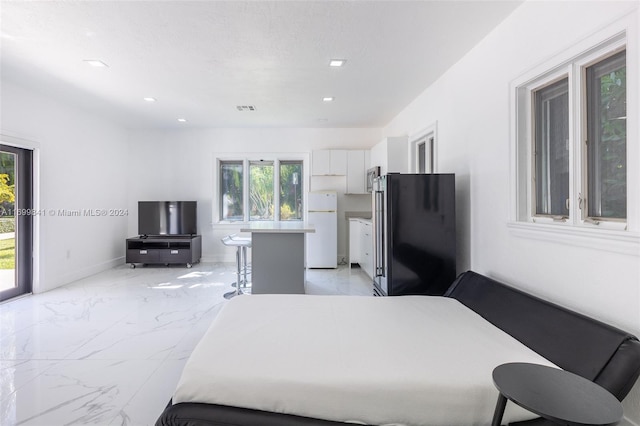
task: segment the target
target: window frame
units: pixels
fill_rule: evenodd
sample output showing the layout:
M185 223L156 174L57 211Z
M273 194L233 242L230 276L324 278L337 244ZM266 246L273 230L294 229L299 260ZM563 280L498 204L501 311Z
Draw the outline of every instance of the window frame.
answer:
M230 153L215 157L214 184L214 198L212 203L213 219L213 224L230 225L241 225L265 220L250 220L249 201L249 168L251 163L258 163L263 162L272 164L274 168L273 190L274 192L274 219L265 221L274 222L280 222L280 192L279 194L280 181L279 176L281 163L302 162L302 176L300 177L302 186L302 217L300 221L306 220L306 200L309 189L308 183L309 181L309 155L305 153L258 153L254 154L240 153L237 154ZM220 180L221 166L225 162L241 162L243 166L243 220L226 220L221 217L221 184Z
M576 65L581 67L581 74L583 91L580 95L580 105L582 109L581 113L582 121L580 131L580 141L585 141L581 143L581 172L583 194L588 194L589 190L589 173L583 169L588 168L589 162L588 144L586 142L588 139L589 134L587 86L588 85L587 72L587 68L597 64L602 61L612 57L624 50L628 50L625 45L617 48L603 55L587 58L588 60L578 62ZM581 221L596 225L603 224L610 224L607 226L614 226L619 227L626 224L629 217L629 208L627 207L626 218L603 218L589 215L589 204L591 201L588 197L581 210ZM629 131L628 127L630 120L627 119L627 137L626 145L628 148L629 142ZM627 189L629 186L629 175L627 175ZM629 192L627 190L627 203L628 205ZM629 157L627 152L627 164L629 164ZM627 84L627 97L628 97L629 88ZM610 225L615 223L619 225Z
M304 220L304 209L305 205L304 198L304 187L303 180L305 169L304 162L300 160L292 160L278 159L278 166L277 181L278 187L273 189L278 199L278 220L285 222L301 221ZM297 178L299 184L301 184L302 191L299 195L300 199L300 219L292 219L282 220L282 202L281 198L282 196L281 192L282 188L282 165L296 165L300 164L301 169L301 174ZM296 193L296 202L298 197Z
M590 35L512 80L509 86L510 112L510 134L509 205L507 226L513 234L522 237L547 240L640 256L640 146L638 146L639 88L638 73L638 27L632 16L628 15ZM586 125L586 68L612 55L626 49L627 85L627 220L595 220L585 215L579 207L580 191L586 191L585 155ZM563 76L569 76L569 88L570 188L570 213L569 218L537 217L533 214L535 207L532 195L535 188L531 180L533 169L532 89L541 87Z
M568 105L568 124L567 122L569 144L571 144L572 136L571 130L574 119L572 114L573 110L573 106L570 100L572 95L571 88L571 77L572 73L568 70L560 70L559 74L553 73L550 79L544 79L541 85L536 84L531 88L527 88L530 99L531 111L531 121L529 124L531 137L530 148L531 163L530 164L530 176L529 180L530 184L530 204L528 210L533 218L541 220L566 221L569 217L571 210L569 206L569 215L558 215L543 213L539 213L537 208L538 198L536 182L540 180L537 171L536 157L538 124L534 119L538 112L539 106L536 101L536 96L538 92L558 83L563 80L567 79ZM572 169L571 169L573 150L569 147L569 189L568 200L572 199L571 183Z
M280 169L278 160L267 160L261 159L259 160L249 160L246 173L243 173L243 184L247 189L246 195L242 202L245 207L243 212L244 216L244 220L248 220L250 222L269 222L279 220L279 209L280 201L277 195L277 188L279 185L279 171ZM271 167L272 179L272 195L273 212L271 218L259 219L253 219L251 214L253 205L251 198L251 189L252 185L251 176L251 171L252 167Z
M221 198L222 196L222 178L221 180L222 166L224 164L237 165L241 166L243 175L242 194L242 205L243 209L242 214L243 220L246 215L245 212L246 208L245 203L245 192L244 177L245 169L244 160L218 160L217 173L217 185L216 189L217 199L217 208L218 220L228 222L230 223L235 222L239 222L235 220L223 219L224 215L223 214L224 210L223 206L224 202Z

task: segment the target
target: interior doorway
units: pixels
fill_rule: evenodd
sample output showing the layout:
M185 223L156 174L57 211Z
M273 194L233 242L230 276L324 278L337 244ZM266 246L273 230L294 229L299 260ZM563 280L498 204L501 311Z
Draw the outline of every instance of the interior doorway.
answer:
M32 291L33 275L33 218L37 213L33 208L33 151L12 146L0 144L0 302Z

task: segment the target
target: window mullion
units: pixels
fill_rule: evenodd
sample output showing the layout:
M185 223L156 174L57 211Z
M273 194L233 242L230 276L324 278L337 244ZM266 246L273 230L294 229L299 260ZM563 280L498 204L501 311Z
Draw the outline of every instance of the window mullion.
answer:
M583 145L584 136L583 121L583 89L582 91L583 79L579 67L575 65L571 65L568 70L570 83L569 88L569 138L568 142L569 146L569 174L570 178L569 195L569 223L573 225L579 224L582 219L581 208L584 182L583 169L584 154Z
M280 206L280 160L276 158L273 162L274 171L273 174L273 192L274 208L273 221L281 221L280 215L281 211Z
M248 223L250 220L250 199L249 201L250 193L249 195L250 187L250 162L246 157L243 161L243 213L244 217L243 220Z

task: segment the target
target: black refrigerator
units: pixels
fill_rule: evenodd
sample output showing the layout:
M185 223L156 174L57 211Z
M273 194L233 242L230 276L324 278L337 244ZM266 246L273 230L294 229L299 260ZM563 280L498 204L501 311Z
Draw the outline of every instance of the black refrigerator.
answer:
M456 276L455 187L455 174L389 174L376 178L372 194L372 208L374 248L374 294L380 296L415 295L442 295L453 282Z

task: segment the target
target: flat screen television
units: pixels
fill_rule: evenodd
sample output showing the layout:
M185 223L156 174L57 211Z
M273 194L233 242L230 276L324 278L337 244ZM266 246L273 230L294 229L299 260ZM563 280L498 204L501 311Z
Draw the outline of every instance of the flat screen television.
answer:
M193 235L197 234L197 201L139 201L138 206L138 234L142 236L155 235Z

